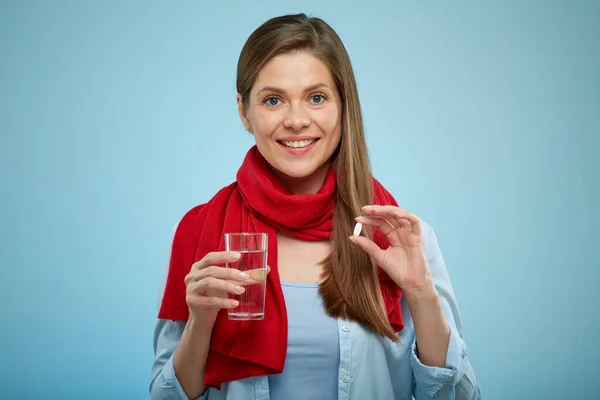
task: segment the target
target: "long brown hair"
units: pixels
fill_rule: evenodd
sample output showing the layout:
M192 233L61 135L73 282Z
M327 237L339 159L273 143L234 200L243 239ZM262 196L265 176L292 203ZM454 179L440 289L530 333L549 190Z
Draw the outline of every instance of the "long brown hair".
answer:
M237 68L237 90L247 107L250 92L262 67L275 56L296 51L308 51L327 65L336 83L342 102L342 132L340 144L333 156L334 165L337 175L337 181L331 253L322 263L326 279L321 283L319 291L329 316L351 319L376 332L393 340L398 340L388 320L379 283L376 265L364 251L350 242L348 238L354 227L354 217L361 214L361 207L371 203L373 183L364 134L363 123L356 83L349 56L340 38L328 24L319 18L310 18L303 14L281 16L268 20L251 34L241 51Z

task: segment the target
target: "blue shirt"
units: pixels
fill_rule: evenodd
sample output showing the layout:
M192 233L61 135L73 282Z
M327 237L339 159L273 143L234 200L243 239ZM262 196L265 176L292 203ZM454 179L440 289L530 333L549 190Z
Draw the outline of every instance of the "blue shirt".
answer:
M477 378L467 358L467 347L462 337L462 326L458 307L444 261L434 231L422 220L422 233L431 271L440 300L441 307L450 329L450 338L445 368L427 366L421 363L417 355L414 325L405 298L401 300L405 328L397 334L400 342L396 343L364 328L359 324L339 318L336 322L338 334L339 362L337 373L337 400L411 400L413 396L417 400L471 400L482 399ZM155 361L152 370L152 378L150 386L151 400L186 400L187 397L174 373L173 355L185 327L185 321L158 320L154 336ZM222 384L221 390L209 389L198 399L219 400L280 400L271 397L268 376L260 376ZM306 388L299 386L295 389L301 392Z
M338 390L338 368L340 360L339 343L339 338L336 320L327 314L316 284L304 284L281 282L287 310L288 328L288 343L283 373L269 376L270 398L275 399L295 400L316 399L336 399Z

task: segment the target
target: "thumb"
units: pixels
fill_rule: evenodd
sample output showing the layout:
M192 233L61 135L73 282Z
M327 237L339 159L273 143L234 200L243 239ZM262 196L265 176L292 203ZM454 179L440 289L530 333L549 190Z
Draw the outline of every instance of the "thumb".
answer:
M267 275L270 271L271 270L270 266L267 265L267 266L266 270L261 268L248 271L246 271L254 281L261 282L265 280L266 280Z
M357 245L361 248L374 259L377 264L381 265L383 260L384 255L384 251L376 244L371 240L365 237L361 236L350 236L348 239Z

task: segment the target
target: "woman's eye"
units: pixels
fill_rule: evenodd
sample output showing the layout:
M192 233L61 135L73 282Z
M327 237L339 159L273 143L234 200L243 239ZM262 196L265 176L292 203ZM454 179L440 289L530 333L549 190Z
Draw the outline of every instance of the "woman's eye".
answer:
M320 94L315 95L311 96L311 101L315 104L319 104L325 101L325 96Z
M278 98L274 97L270 97L266 99L265 98L265 103L271 106L275 106L279 105L280 100Z

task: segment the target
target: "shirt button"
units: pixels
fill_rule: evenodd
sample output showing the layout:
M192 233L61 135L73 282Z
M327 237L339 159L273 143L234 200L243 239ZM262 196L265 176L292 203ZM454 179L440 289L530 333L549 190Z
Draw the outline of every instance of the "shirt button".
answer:
M344 375L342 379L343 383L348 383L350 381L350 377L348 375Z
M344 325L343 327L343 331L345 332L349 332L350 330L350 329L349 325Z

